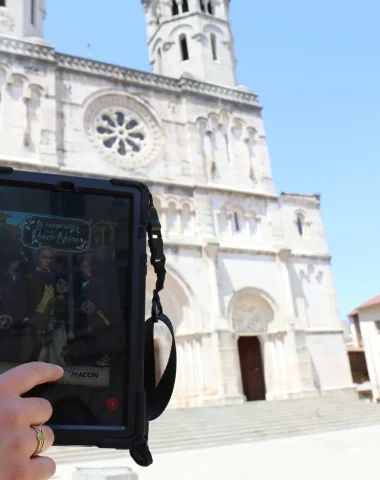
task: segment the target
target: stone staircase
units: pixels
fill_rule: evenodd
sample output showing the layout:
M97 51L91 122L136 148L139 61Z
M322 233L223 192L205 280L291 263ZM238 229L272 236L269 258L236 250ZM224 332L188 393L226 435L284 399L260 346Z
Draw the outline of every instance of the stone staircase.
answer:
M343 397L339 398L324 397L298 400L271 402L253 402L232 406L166 411L162 417L151 423L149 444L153 455L157 453L211 447L285 437L361 427L380 424L380 405ZM51 455L58 464L94 461L122 458L129 453L122 451L83 447L54 447L51 451Z

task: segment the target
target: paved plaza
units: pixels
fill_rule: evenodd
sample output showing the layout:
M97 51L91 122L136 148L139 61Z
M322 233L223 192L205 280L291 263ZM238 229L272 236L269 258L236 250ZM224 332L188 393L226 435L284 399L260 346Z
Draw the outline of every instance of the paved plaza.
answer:
M154 455L154 465L146 469L135 466L130 458L115 460L69 465L59 465L54 480L71 480L76 466L101 467L110 467L129 466L138 476L138 480L234 480L238 479L267 480L282 480L286 479L299 480L337 480L344 477L345 480L356 480L361 477L377 475L379 465L380 425L364 428L259 442L206 449Z

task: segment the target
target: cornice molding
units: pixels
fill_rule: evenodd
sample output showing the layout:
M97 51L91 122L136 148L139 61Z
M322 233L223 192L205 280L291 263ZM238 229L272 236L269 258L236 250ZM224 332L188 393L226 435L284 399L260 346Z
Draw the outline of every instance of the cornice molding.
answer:
M255 93L211 84L184 77L177 79L122 67L89 59L62 54L55 52L54 48L49 46L36 43L27 42L16 39L0 36L0 51L14 55L56 63L58 68L65 71L76 72L120 81L139 86L143 86L181 94L182 93L194 94L226 100L235 103L239 103L261 109L258 101L258 97Z
M318 194L314 194L310 195L306 194L298 194L282 192L279 198L281 202L294 205L294 204L302 206L309 205L318 207L320 206L321 196Z
M225 243L217 244L217 240L215 239L210 241L213 245L217 245L217 252L221 253L225 253L240 254L238 253L253 255L260 255L274 257L278 254L277 250L273 248L266 249L249 245L246 246L242 245L233 245ZM169 249L170 248L175 250L179 249L198 250L205 248L205 241L200 239L197 241L179 241L171 237L165 237L165 247ZM312 260L330 261L331 257L330 255L316 254L310 254L300 255L289 250L289 259L295 260L298 258L305 258Z
M222 99L237 103L241 103L255 107L260 110L262 108L259 104L258 99L258 95L252 92L243 91L226 87L206 83L195 80L181 77L183 78L175 81L178 83L179 87L182 92L193 93L200 95L215 97L219 99Z
M0 36L0 52L4 52L25 57L39 59L44 61L55 62L56 60L56 54L54 48L49 46L36 43L26 42L13 38Z
M292 251L292 257L293 259L297 258L302 259L313 259L318 260L325 261L329 263L331 262L332 256L329 254L315 254L303 252L300 252Z
M188 189L192 191L196 190L200 192L211 192L230 195L240 195L244 197L247 196L253 198L276 201L280 198L274 194L253 191L248 189L241 189L225 186L220 186L213 184L188 182L182 182L179 180L174 180L154 179L147 177L134 175L133 177L135 181L140 181L152 187L161 187L166 186L176 188L181 188ZM82 170L63 166L65 167L57 167L60 171L60 173L68 175L89 176L88 172ZM91 177L96 178L105 178L105 174L91 172ZM116 174L111 177L123 179L125 178L122 174L118 175Z
M205 96L228 100L232 102L248 105L261 109L258 100L257 94L198 81L196 80L182 77L178 79L157 75L150 73L126 68L79 57L62 54L56 54L56 57L59 69L84 73L97 76L106 77L135 84L139 86L143 86L180 93L192 93Z
M307 334L313 335L314 334L343 334L344 332L344 330L340 328L322 327L315 328L311 327L306 329L305 332Z

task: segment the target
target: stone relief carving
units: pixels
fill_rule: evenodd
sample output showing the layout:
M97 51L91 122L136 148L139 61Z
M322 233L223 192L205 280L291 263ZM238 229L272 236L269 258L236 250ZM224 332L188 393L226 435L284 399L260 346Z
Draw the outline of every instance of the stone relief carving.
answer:
M168 105L168 109L170 113L174 114L178 113L178 109L177 105L173 102L169 102Z
M32 87L26 101L27 113L27 126L24 138L24 145L28 147L31 150L36 151L39 144L43 144L44 138L41 131L40 124L39 112L41 107L41 89L34 87Z
M314 265L310 264L304 269L300 270L300 273L299 273L301 280L308 281L306 282L310 283L315 279L319 285L321 285L323 281L323 277L324 277L323 273L321 270L317 271L316 270Z
M4 10L0 9L0 34L10 34L14 33L15 29L15 22L14 20L6 10Z
M59 86L59 93L61 97L62 100L70 101L72 98L72 85L68 82L63 81Z
M319 284L322 284L323 278L323 272L321 271L320 270L316 276L316 279Z
M98 152L111 162L122 168L129 168L147 166L158 156L163 145L163 135L157 119L140 100L130 95L119 93L111 93L102 95L91 102L85 112L84 125L88 137Z
M193 39L197 41L202 44L202 45L207 46L207 36L202 33L196 33L196 34L192 36L192 40Z
M253 306L248 304L240 304L236 309L233 315L233 322L235 330L237 334L263 334L267 332L266 324L265 319L263 313Z
M245 121L224 110L210 113L207 118L200 117L196 121L200 136L200 144L207 171L211 179L216 179L220 178L227 165L244 167L247 175L255 184L257 175L257 163L255 157L255 149L257 133L255 129L246 125Z
M44 91L41 85L31 84L26 76L18 73L8 74L7 86L8 102L2 107L6 109L2 114L7 115L8 120L12 126L13 136L13 141L15 145L20 142L30 152L37 152L40 143L41 133L41 127L39 119L39 113L42 106L42 99Z
M168 52L174 45L176 43L172 42L165 42L163 45L163 50L164 52Z

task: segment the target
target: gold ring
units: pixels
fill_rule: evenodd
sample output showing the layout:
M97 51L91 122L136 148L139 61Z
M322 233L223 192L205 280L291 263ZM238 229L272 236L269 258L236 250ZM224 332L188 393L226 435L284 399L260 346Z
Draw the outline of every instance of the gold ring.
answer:
M46 436L44 432L40 427L36 426L30 426L36 431L37 435L37 438L38 444L36 449L34 453L33 452L33 456L39 455L42 451L44 447L46 438Z

